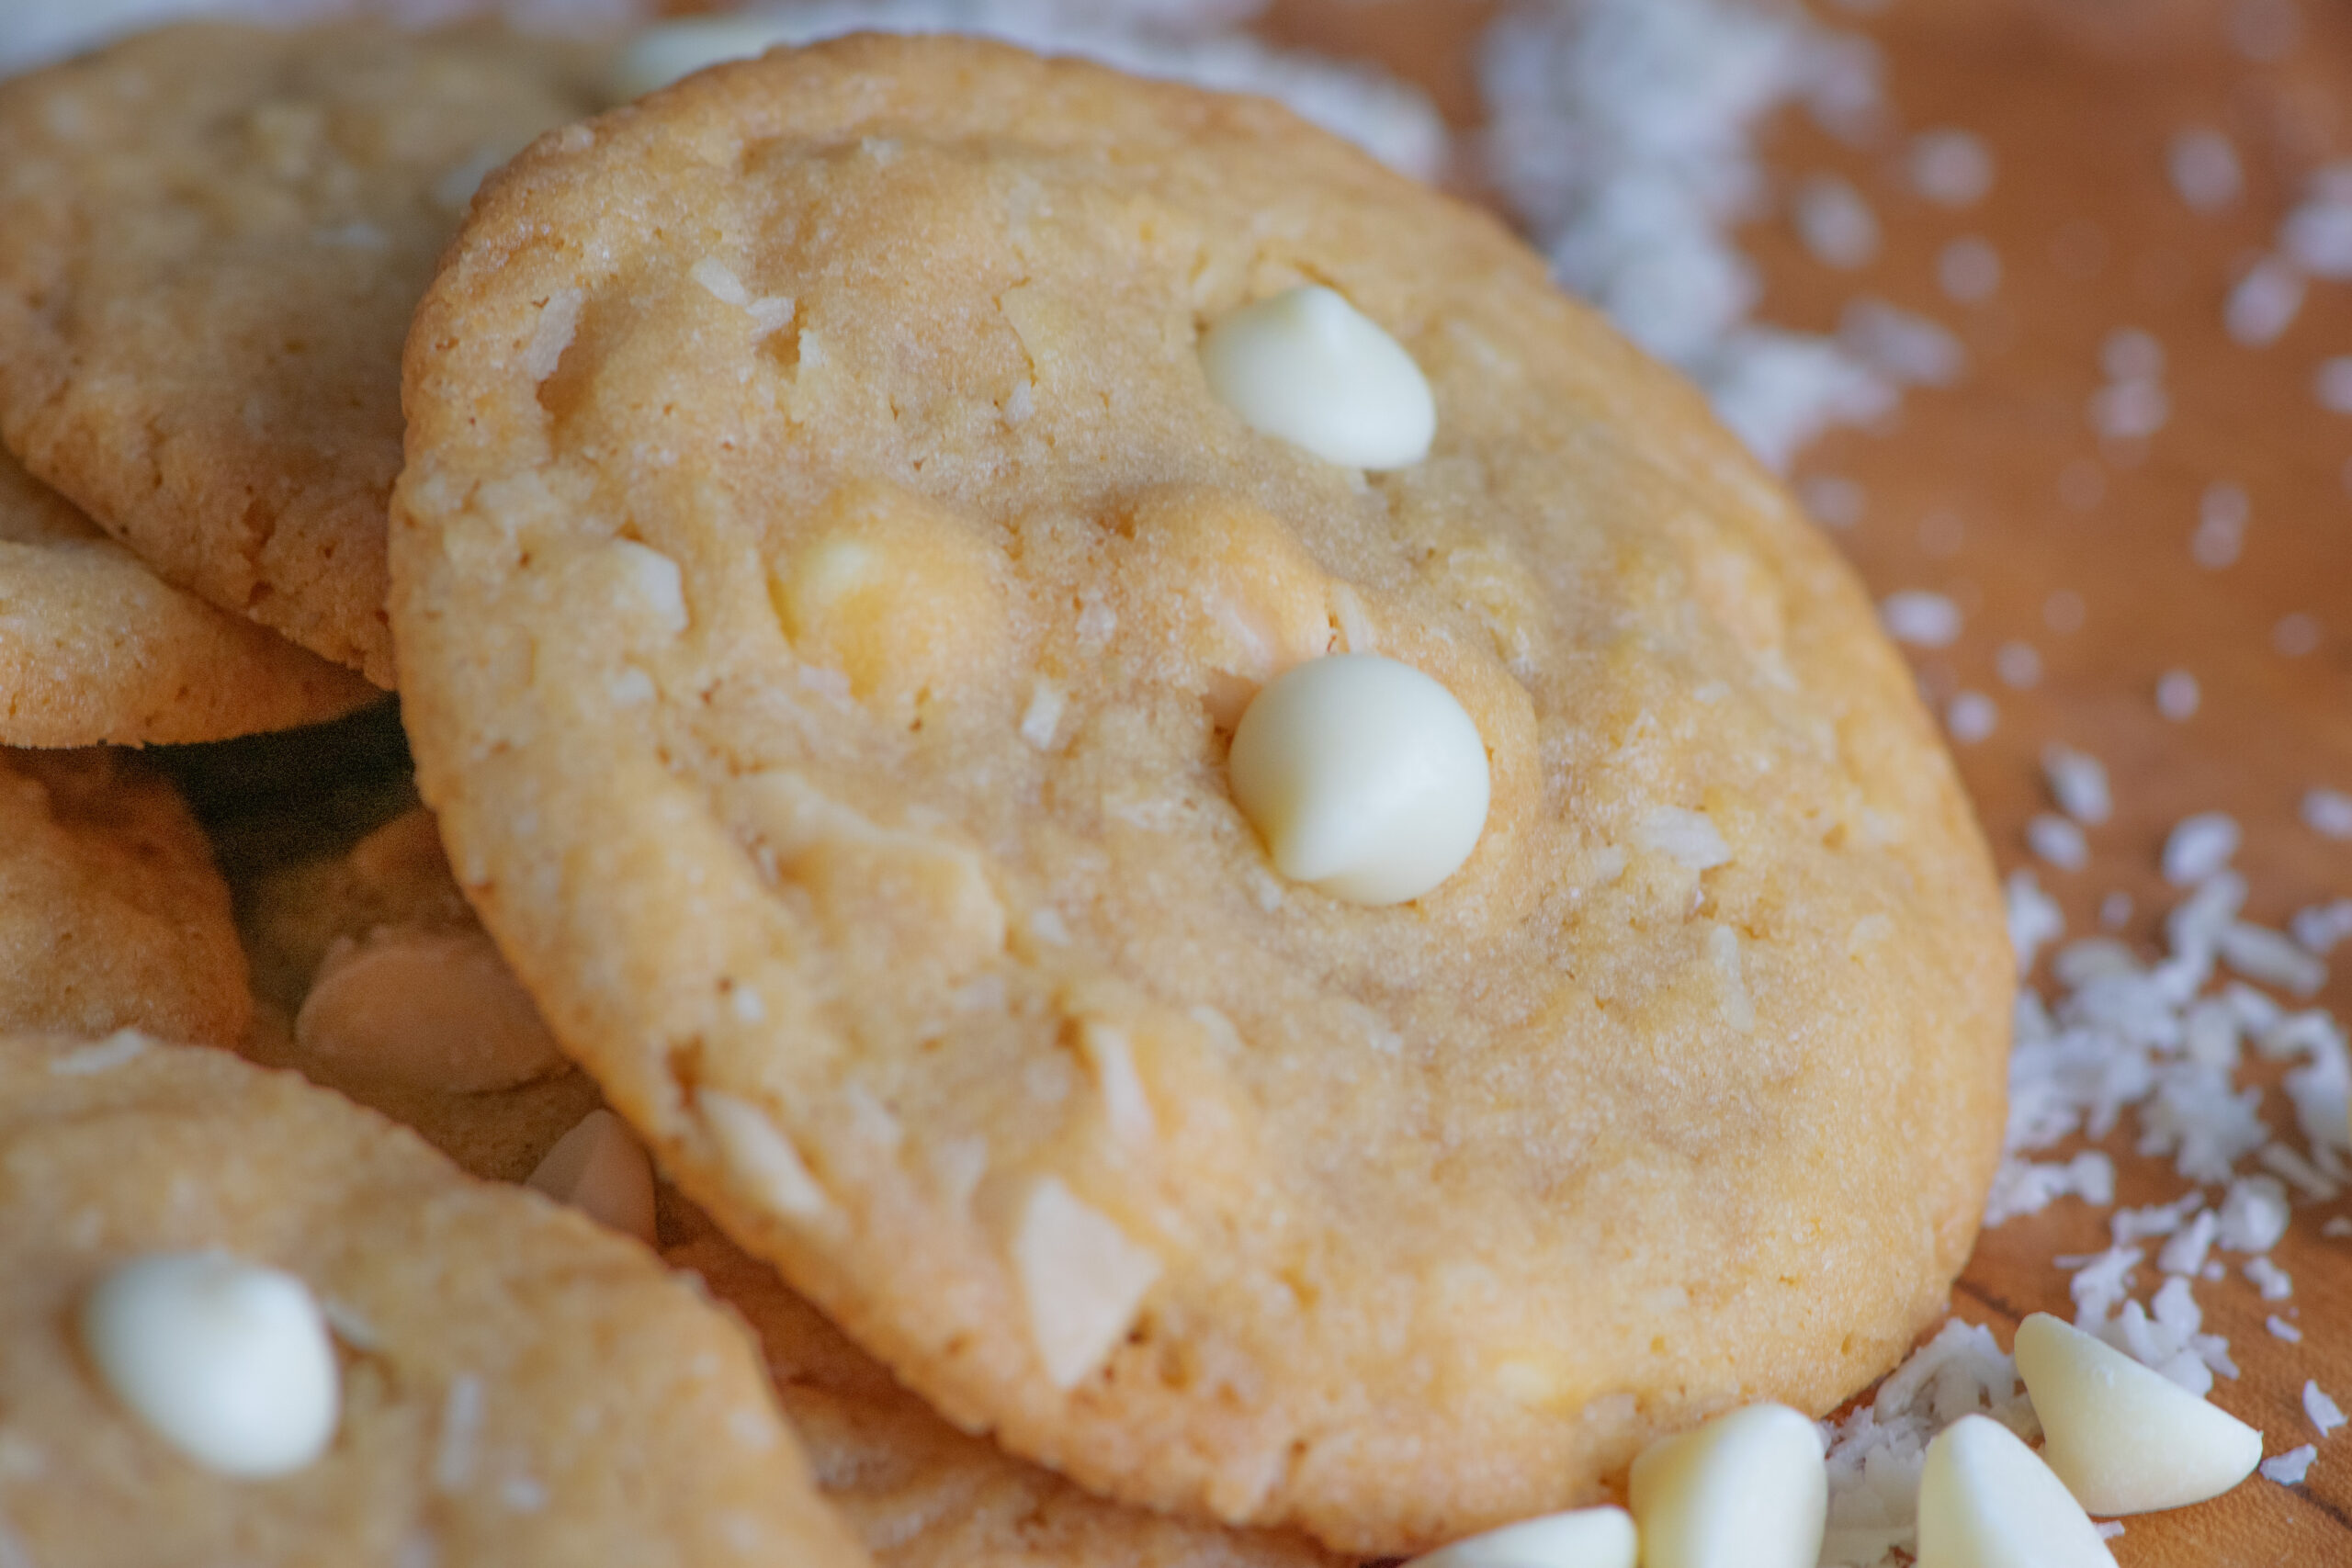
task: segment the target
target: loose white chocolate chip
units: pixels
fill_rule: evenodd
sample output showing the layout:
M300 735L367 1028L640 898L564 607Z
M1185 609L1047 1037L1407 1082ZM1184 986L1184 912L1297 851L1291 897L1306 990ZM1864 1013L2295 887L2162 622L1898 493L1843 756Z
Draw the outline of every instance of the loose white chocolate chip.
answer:
M143 1255L113 1269L83 1300L79 1327L89 1358L117 1396L153 1429L201 1465L243 1479L282 1475L311 1464L329 1446L339 1420L339 1372L322 1310L305 1283L288 1274L215 1252Z
M1204 336L1199 353L1210 390L1253 429L1283 439L1336 465L1374 470L1406 468L1425 458L1435 432L1435 405L1428 381L1409 354L1391 335L1329 287L1301 286L1235 310L1218 321Z
M1057 1178L1039 1179L1030 1191L1010 1249L1029 1310L1033 1340L1055 1388L1068 1390L1085 1379L1109 1356L1131 1325L1145 1296L1162 1270L1159 1258L1131 1241L1114 1221L1081 1201Z
M472 930L436 931L413 928L390 928L372 935L366 943L331 953L296 1019L296 1041L305 1056L357 1077L416 1088L471 1094L513 1088L562 1069L564 1059L532 1002L485 934Z
M527 1185L580 1211L610 1228L637 1237L650 1246L657 1245L654 1179L649 1157L626 1126L612 1111L599 1107L557 1142L527 1179Z
M2086 1510L2104 1516L2127 1515L2186 1506L2218 1495L2245 1479L2262 1460L2262 1434L2101 1340L2046 1314L2034 1314L2018 1327L2015 1343L2016 1363L2045 1432L2042 1460Z
M614 104L628 102L715 64L752 57L777 44L799 40L807 24L783 15L743 15L674 21L640 30L615 61L605 79L607 99Z
M1283 875L1353 903L1386 906L1420 897L1444 882L1469 858L1484 829L1490 798L1489 761L1478 729L1447 688L1409 665L1377 655L1344 654L1312 660L1278 676L1253 698L1236 728L1228 762L1233 795Z
M1633 1518L1622 1508L1600 1506L1547 1516L1513 1524L1455 1542L1412 1560L1406 1568L1635 1568L1638 1540Z
M2051 1470L2006 1427L1980 1414L1962 1416L1928 1444L1921 1473L1917 1505L1919 1568L2115 1568L2114 1560L2088 1516Z
M1690 1432L1653 1443L1634 1462L1630 1475L1629 1501L1642 1543L1642 1568L1815 1568L1827 1521L1827 1477L1820 1438L1813 1423L1788 1406L1761 1404L1735 1411Z

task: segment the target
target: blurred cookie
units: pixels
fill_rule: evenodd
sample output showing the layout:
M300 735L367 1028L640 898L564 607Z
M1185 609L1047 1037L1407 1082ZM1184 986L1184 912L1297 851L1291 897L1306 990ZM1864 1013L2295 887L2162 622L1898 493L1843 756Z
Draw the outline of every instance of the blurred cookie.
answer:
M243 1032L253 1009L229 897L202 831L171 785L131 754L96 749L66 751L0 750L0 1032L54 1031L97 1034L130 1026L205 1043L231 1043Z
M405 371L410 457L393 503L393 608L412 743L461 884L560 1038L691 1196L952 1420L1122 1499L1311 1532L1340 1550L1396 1553L1600 1495L1650 1438L1757 1398L1825 1410L1893 1362L1936 1312L1971 1245L1999 1142L2011 964L1984 848L1908 678L1849 572L1683 384L1623 344L1498 227L1255 100L1221 98L964 40L865 39L717 70L541 142L488 185L419 313ZM1476 835L1458 868L1331 888L1288 856L1287 784L1244 808L1237 734L1277 680L1376 653L1445 721L1464 783L1433 804ZM1354 786L1309 726L1272 748L1319 789ZM1306 719L1385 724L1395 709L1345 693Z
M94 1045L15 1038L0 1047L0 1541L50 1568L151 1561L366 1564L804 1563L853 1568L865 1556L817 1497L742 1332L641 1249L531 1194L468 1179L406 1133L288 1075L261 1072L220 1051L153 1044L125 1034ZM330 1362L296 1352L331 1328ZM287 1426L311 1426L310 1444L290 1443Z
M164 583L134 557L0 452L0 744L28 747L153 744L212 740L323 722L379 698L381 693L355 673L319 659L260 626Z
M37 476L66 495L167 580L389 687L393 661L383 614L385 499L401 462L397 360L412 310L481 177L538 133L596 107L600 51L478 28L416 35L357 25L288 31L197 22L160 29L0 85L0 436Z

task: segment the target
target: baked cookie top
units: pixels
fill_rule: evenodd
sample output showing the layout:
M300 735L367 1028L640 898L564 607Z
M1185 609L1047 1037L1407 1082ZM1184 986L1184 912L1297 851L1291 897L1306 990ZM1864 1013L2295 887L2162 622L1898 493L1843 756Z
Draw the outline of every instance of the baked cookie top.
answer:
M215 1045L237 1041L251 1018L252 1003L227 887L215 867L204 832L171 784L128 753L96 749L71 750L0 750L0 1032L49 1031L98 1033L133 1026Z
M319 722L345 714L381 694L362 678L158 579L139 559L0 452L0 744L41 747L153 744L213 740Z
M542 130L598 107L594 51L481 28L413 35L361 25L282 32L224 24L166 27L0 85L0 440L167 580L389 687L392 682L382 544L386 499L401 460L397 360L409 317L481 176Z
M741 1331L642 1249L535 1195L468 1179L409 1134L334 1095L214 1052L119 1036L94 1046L16 1038L0 1047L0 1520L28 1560L50 1563L147 1561L166 1537L179 1560L372 1564L808 1563L850 1568L865 1558L810 1490L804 1464ZM280 1270L307 1289L330 1325L340 1409L322 1454L268 1480L224 1474L160 1434L88 1329L93 1294L129 1263L192 1253Z
M950 1417L1118 1496L1392 1553L1598 1495L1651 1436L1756 1398L1824 1410L1898 1357L1966 1257L1999 1142L2011 964L1985 853L1944 755L1849 572L1682 385L1549 287L1539 263L1490 220L1394 175L1276 109L967 41L865 39L722 69L541 141L485 189L418 315L407 353L408 464L393 502L394 610L413 745L459 879L564 1043L699 1201ZM1271 675L1322 654L1374 651L1419 668L1467 712L1490 762L1491 806L1468 863L1414 902L1368 908L1284 879L1227 787L1227 724ZM1435 440L1421 460L1367 474L1253 429L1209 389L1203 336L1246 305L1324 284L1406 348L1434 392Z

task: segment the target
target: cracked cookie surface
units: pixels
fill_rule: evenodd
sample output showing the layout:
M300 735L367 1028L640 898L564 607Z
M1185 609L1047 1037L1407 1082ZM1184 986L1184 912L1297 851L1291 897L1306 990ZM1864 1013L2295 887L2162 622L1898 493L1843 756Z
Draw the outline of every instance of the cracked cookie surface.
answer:
M356 25L288 31L198 23L165 28L0 85L0 437L43 480L69 497L167 580L389 687L394 676L383 610L385 502L401 461L398 360L408 319L481 176L544 130L599 107L594 51L478 28L413 35Z
M394 616L422 792L442 816L458 876L563 1042L698 1201L953 1419L1124 1499L1307 1531L1347 1551L1396 1553L1600 1495L1650 1437L1759 1397L1825 1410L1900 1356L1966 1257L1999 1141L2010 962L1984 846L1906 677L1847 570L1684 387L1550 288L1537 261L1488 220L1395 176L1275 109L966 41L860 39L718 71L541 142L489 186L420 313L408 349L409 463L394 502ZM1378 651L1433 675L1475 721L1492 761L1492 809L1468 863L1418 902L1367 909L1282 881L1226 786L1232 716L1280 669L1331 651ZM1332 288L1408 348L1436 393L1437 436L1424 461L1368 477L1250 430L1206 389L1196 345L1209 322L1306 281Z

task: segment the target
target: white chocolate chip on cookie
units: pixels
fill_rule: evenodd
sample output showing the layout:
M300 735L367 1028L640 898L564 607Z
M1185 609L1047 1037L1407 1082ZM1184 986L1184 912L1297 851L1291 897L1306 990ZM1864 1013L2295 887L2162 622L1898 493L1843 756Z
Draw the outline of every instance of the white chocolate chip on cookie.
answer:
M1826 1529L1827 1482L1820 1438L1812 1422L1786 1405L1753 1404L1650 1446L1634 1463L1628 1496L1641 1536L1644 1568L1814 1568Z
M650 1246L658 1244L653 1174L647 1154L616 1115L602 1108L593 1111L553 1145L527 1179L527 1185L582 1212L610 1228L634 1236Z
M1262 689L1242 716L1231 749L1229 769L1235 798L1284 875L1354 903L1379 905L1409 901L1431 892L1466 862L1484 829L1491 793L1488 761L1479 732L1463 706L1440 682L1410 666L1379 655L1331 655L1295 667Z
M289 1274L217 1253L150 1254L121 1265L103 1279L83 1303L79 1328L89 1357L118 1397L155 1431L200 1464L220 1473L254 1479L289 1473L315 1461L333 1438L340 1412L339 1373L322 1314L308 1286Z
M1334 464L1374 470L1406 468L1425 458L1435 431L1435 403L1427 379L1403 345L1334 289L1308 284L1232 311L1211 327L1201 344L1200 357L1211 391L1253 429L1279 437Z
M1963 1416L1929 1443L1921 1472L1918 1499L1918 1568L2006 1568L2029 1562L2038 1568L2115 1568L2114 1559L2088 1516L2048 1467L2006 1427L1980 1414Z
M2262 1433L2098 1338L2046 1314L2033 1314L2018 1326L2015 1347L2018 1367L2046 1434L2041 1459L2085 1507L2104 1516L2127 1515L2186 1506L2218 1495L2247 1477L2262 1459Z

